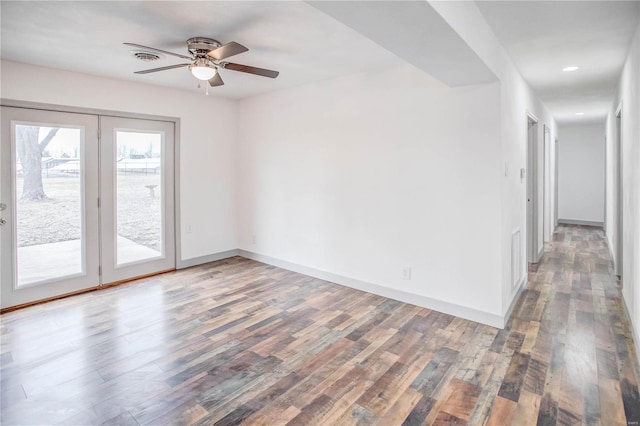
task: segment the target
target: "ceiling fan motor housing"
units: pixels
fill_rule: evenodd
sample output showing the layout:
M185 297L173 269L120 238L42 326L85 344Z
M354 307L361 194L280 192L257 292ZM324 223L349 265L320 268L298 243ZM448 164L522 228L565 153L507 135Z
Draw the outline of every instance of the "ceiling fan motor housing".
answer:
M221 46L221 43L214 39L203 37L194 37L187 40L188 49L190 53L194 55L199 57L206 56L208 52L209 52Z

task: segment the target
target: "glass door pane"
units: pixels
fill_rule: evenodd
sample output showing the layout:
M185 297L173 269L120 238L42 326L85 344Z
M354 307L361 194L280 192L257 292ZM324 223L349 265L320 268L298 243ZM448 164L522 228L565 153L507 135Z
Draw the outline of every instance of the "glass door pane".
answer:
M117 227L116 266L157 258L164 257L163 224L163 201L162 156L163 134L156 132L141 132L122 130L115 130L116 161L116 221Z
M112 283L175 268L174 205L173 199L174 193L174 124L170 122L102 116L100 122L102 133L100 158L101 164L101 230L102 252L102 283Z
M0 274L1 306L4 308L75 292L99 285L98 190L98 116L20 108L2 107L0 138L0 172L2 176L0 183Z
M83 168L82 144L84 129L80 127L57 127L41 126L34 123L14 124L16 154L14 172L16 199L17 287L83 274L85 270L83 245L84 241L84 198L81 172Z

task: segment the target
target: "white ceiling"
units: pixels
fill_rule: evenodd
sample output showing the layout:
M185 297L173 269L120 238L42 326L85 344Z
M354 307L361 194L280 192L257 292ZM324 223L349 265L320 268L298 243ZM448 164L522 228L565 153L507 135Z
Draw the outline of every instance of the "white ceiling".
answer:
M498 38L510 55L523 76L546 105L559 123L603 121L611 105L619 78L640 18L640 2L636 1L479 1L478 7ZM579 66L579 70L572 72L562 72L562 67ZM576 112L583 112L584 116L576 116Z
M185 42L188 38L198 36L214 38L223 43L235 41L249 47L249 52L232 57L228 61L281 71L276 80L228 70L220 72L226 85L211 89L215 94L232 98L240 98L335 77L398 64L402 60L358 33L303 2L261 1L253 2L231 1L1 1L1 12L1 58L48 67L197 91L197 80L184 68L143 75L134 75L135 71L186 62L178 57L166 56L158 61L146 63L133 58L129 52L133 49L121 43L130 42L188 55Z
M363 14L347 15L351 8L344 5L313 5L297 1L1 1L1 58L48 67L197 91L197 82L185 68L144 75L134 75L134 71L180 63L181 59L167 56L153 63L140 62L130 55L131 48L121 42L132 42L186 54L186 39L195 36L212 37L223 43L234 40L248 47L248 52L229 58L233 62L278 70L281 74L276 80L225 70L221 72L226 86L211 89L215 94L236 99L340 76L397 65L404 59L434 75L434 46L429 40L441 40L445 33L427 25L407 27L401 19L388 19L387 37L379 38L367 22L340 22L329 15L352 20ZM478 1L478 7L523 75L560 123L578 121L603 121L612 100L616 85L640 16L640 1ZM406 53L384 43L393 36L393 29L425 42ZM560 69L570 65L580 66L579 71L564 74ZM402 2L385 2L378 8L403 7ZM451 64L435 63L436 68L451 69ZM473 69L459 64L455 69ZM408 6L406 13L418 13ZM443 58L452 51L444 48ZM577 117L575 112L584 112L585 116ZM394 16L405 16L397 10Z

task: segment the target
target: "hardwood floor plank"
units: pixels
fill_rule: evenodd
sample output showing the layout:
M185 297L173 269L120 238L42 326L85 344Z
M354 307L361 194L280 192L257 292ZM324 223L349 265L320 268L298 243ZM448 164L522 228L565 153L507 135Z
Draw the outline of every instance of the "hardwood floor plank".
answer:
M512 424L514 423L514 418L515 412L517 408L517 403L511 400L498 396L495 401L491 410L490 416L487 421L487 426L500 426Z
M254 398L246 402L233 410L220 419L212 418L216 424L237 424L245 420L255 413L267 406L270 402L287 391L291 387L301 379L299 375L294 373L290 373L279 381L262 392ZM222 411L229 411L224 409L217 412L216 417Z
M582 418L584 423L588 425L598 425L602 424L601 419L600 401L599 390L597 383L587 385L585 392L585 397L584 410Z
M540 409L538 415L538 425L555 425L557 421L558 403L551 394L545 393L542 397L540 404Z
M633 424L633 422L640 423L640 397L637 385L632 383L626 378L620 381L620 389L622 397L625 414L628 423Z
M538 415L540 407L541 396L524 390L522 390L518 404L513 415L513 418L518 425L536 425L538 421Z
M545 382L547 375L548 366L544 363L534 358L530 358L527 371L524 378L523 389L529 392L542 396L545 386Z
M462 381L454 378L449 385L453 391L442 407L442 411L452 415L453 416L466 422L468 421L475 407L478 398L481 392L481 388L470 383Z
M529 363L530 356L519 353L515 353L512 358L510 364L499 391L498 395L504 398L517 402L520 397L520 393L522 385Z
M417 402L410 413L409 413L401 424L404 426L417 426L423 424L426 418L429 414L434 406L436 401L432 398L427 397L420 393L421 397Z
M363 426L375 424L377 421L377 416L366 409L362 407L357 404L354 404L346 410L344 412L339 418L335 420L334 424L343 426L350 425L361 425Z

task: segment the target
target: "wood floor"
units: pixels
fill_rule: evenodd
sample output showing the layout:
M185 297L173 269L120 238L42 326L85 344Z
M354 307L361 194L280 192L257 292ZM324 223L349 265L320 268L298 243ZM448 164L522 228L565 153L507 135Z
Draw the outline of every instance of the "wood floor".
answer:
M13 312L2 315L1 374L2 424L106 424L141 425L186 424L339 425L570 424L631 425L640 422L637 358L617 285L610 272L608 253L602 233L589 227L561 227L537 268L530 272L530 283L520 299L507 329L500 330L437 312L375 296L238 257Z

